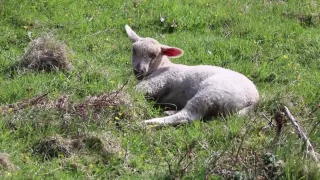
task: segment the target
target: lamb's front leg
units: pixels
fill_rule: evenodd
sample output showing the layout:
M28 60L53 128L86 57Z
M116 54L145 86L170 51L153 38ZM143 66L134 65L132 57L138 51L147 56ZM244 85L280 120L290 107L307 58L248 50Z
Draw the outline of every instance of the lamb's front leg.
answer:
M158 118L154 118L149 120L145 120L144 123L149 124L166 125L174 125L183 124L194 121L194 120L202 118L201 117L201 115L197 113L191 113L186 109L185 108L183 109L177 113L169 116Z
M167 89L168 88L165 80L164 80L157 78L149 78L151 79L146 79L139 82L138 83L136 86L136 89L141 92L144 93L145 93L146 96L150 98L154 98L161 97Z

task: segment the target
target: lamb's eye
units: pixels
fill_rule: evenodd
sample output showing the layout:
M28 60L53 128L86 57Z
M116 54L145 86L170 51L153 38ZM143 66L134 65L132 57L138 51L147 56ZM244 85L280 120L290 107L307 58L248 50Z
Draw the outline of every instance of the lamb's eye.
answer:
M154 53L150 53L149 56L152 60L153 59L156 57L156 54Z

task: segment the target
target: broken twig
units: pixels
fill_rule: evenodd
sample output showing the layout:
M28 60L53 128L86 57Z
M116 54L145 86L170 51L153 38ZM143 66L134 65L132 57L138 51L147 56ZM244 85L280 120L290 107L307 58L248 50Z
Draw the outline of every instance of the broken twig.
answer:
M307 148L306 147L307 154L311 156L311 157L315 162L319 162L319 154L316 152L315 152L313 147L309 139L302 129L298 122L292 115L289 110L286 106L284 106L284 110L286 115L295 127L296 130L298 134L306 144Z

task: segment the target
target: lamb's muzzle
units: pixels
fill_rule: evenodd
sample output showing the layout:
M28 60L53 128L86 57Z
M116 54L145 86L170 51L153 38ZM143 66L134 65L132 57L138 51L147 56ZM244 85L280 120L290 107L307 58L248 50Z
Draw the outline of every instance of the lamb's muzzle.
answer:
M259 101L259 93L252 81L251 81L243 75L237 72L219 67L206 65L190 66L172 63L168 58L176 58L182 56L183 52L181 49L160 44L159 42L151 38L143 38L139 36L126 24L125 28L128 35L133 44L132 60L135 77L138 79L137 89L145 93L150 97L157 100L158 103L165 104L174 104L180 111L172 115L160 118L156 118L144 121L146 124L160 124L165 125L169 124L173 125L190 122L197 119L214 116L226 116L236 113L240 115L245 115L251 112Z

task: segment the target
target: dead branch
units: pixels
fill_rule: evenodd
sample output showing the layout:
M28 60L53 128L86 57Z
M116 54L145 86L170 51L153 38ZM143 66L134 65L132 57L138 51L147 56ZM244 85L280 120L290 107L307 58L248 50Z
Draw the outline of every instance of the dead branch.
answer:
M284 106L284 110L286 115L288 118L292 123L295 127L296 131L297 132L299 136L305 143L307 147L306 149L307 153L315 162L319 162L319 154L316 152L315 152L313 147L309 139L302 129L298 122L292 115L289 110L286 106Z
M269 124L268 122L269 127L272 127L273 125L272 119L268 118L264 113L261 113L263 117L267 120L268 120Z

